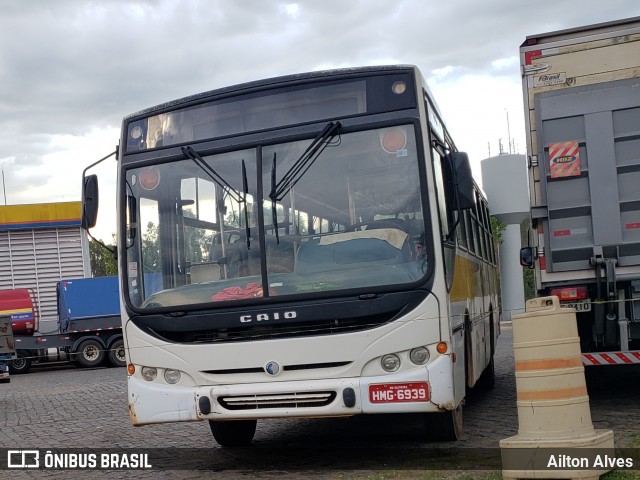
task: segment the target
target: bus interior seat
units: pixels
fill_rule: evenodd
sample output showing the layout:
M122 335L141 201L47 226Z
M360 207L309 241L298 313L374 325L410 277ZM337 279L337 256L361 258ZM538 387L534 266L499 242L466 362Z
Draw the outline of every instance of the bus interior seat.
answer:
M293 239L285 235L276 240L275 236L266 236L267 266L269 273L290 273L294 271L295 259L294 251L296 243Z
M191 283L200 283L205 282L216 281L221 279L221 266L216 263L203 263L199 264L192 264L190 267Z
M369 230L339 233L322 237L312 238L299 246L295 269L296 273L310 273L328 271L365 266L393 264L401 264L411 260L411 253L409 243L409 235L401 230L393 228L382 228Z

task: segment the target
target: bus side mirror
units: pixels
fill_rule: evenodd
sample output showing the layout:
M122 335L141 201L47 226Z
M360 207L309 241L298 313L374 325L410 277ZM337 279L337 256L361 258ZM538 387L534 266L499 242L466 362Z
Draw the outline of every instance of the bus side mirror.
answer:
M475 204L474 189L474 183L469 159L467 154L463 152L452 152L448 155L453 174L453 187L456 191L454 193L454 209L459 211L473 208Z
M99 204L98 181L98 176L94 174L83 178L82 195L82 228L86 230L94 227L97 221L98 209Z
M533 247L524 247L520 249L520 265L524 267L533 268L534 266L534 254Z

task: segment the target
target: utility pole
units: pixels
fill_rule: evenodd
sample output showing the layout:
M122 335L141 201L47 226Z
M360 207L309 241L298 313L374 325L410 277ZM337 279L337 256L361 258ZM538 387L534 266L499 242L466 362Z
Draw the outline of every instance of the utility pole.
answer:
M4 164L2 164L2 182L4 198L4 203L5 207L7 205L6 194L5 182L4 169Z
M508 110L505 109L506 113L507 126L508 132L509 151L509 154L512 154L512 147L510 131L510 127Z

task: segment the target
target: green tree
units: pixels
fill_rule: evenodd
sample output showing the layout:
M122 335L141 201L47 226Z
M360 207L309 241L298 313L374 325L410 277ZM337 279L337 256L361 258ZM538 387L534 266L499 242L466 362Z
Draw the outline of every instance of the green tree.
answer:
M184 230L185 238L186 258L189 262L198 263L208 260L209 251L212 241L213 234L212 236L207 229L185 225ZM183 211L184 218L196 218L195 214L190 208Z
M494 242L498 247L502 242L502 235L506 229L507 225L496 217L494 216L490 216L491 222L492 231Z
M536 292L534 270L529 268L523 268L524 291L525 295L525 301L537 297ZM496 243L499 246L502 242L502 235L505 230L507 225L499 220L495 217L491 217L492 232ZM530 243L528 237L530 234L530 219L526 219L520 226L523 245L527 245Z
M145 273L156 272L160 272L161 270L158 228L153 222L148 222L146 229L142 234L142 262Z
M91 239L89 242L89 252L91 268L93 276L97 277L117 275L118 270L116 257L108 250L96 240ZM114 244L109 246L114 252L116 251L115 238L115 234L113 234Z

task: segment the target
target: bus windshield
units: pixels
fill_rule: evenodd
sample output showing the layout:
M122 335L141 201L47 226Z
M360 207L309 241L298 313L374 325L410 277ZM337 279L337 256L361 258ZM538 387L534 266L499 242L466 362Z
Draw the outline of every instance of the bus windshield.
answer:
M261 146L224 153L199 152L197 144L183 149L185 159L127 169L125 174L127 195L126 230L128 293L132 306L139 308L175 307L222 302L244 302L261 298L306 295L323 292L367 289L413 283L424 277L427 267L424 220L416 136L413 123L342 134L334 123L333 130L319 140L308 139Z

